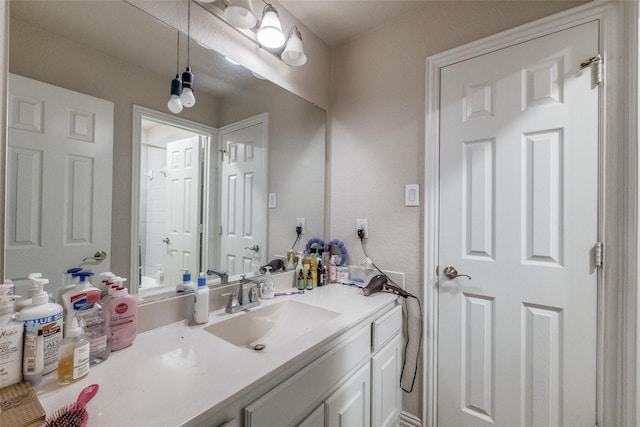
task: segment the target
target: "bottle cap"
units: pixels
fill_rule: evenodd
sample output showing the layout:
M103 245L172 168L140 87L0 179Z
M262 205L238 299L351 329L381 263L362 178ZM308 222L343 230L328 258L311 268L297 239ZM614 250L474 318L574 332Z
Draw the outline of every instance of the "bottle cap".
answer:
M66 332L66 337L71 338L79 336L83 333L82 321L79 322L78 318L74 316L72 319L70 324Z
M197 283L198 285L198 287L205 286L206 286L206 276L202 271L199 275Z
M99 302L101 297L101 291L99 290L91 290L86 293L87 304L93 304Z

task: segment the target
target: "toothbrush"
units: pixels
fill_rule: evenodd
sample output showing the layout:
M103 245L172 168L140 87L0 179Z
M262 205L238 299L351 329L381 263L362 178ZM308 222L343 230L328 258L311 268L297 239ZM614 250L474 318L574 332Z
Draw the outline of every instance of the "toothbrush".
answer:
M281 292L277 292L276 291L275 296L284 296L298 294L303 294L304 292L304 290L299 290L297 291Z

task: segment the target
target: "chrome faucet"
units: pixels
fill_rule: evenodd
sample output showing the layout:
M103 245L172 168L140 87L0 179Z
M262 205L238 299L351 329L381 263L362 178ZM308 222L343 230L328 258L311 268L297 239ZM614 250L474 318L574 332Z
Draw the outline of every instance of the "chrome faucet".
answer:
M258 284L250 279L245 279L244 274L238 283L238 290L230 295L225 311L231 314L260 305L260 302L258 298L257 289Z
M228 282L228 273L225 271L220 271L213 269L208 269L207 271L207 275L215 275L221 278L221 284L227 284Z

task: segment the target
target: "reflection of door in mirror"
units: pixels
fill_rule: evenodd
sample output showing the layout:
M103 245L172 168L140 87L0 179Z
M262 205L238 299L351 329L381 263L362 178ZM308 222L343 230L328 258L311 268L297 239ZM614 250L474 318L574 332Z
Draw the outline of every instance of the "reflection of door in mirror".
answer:
M78 266L98 273L109 270L111 250L111 215L113 120L113 103L20 76L11 74L9 82L9 113L7 171L6 277L18 281L16 292L25 295L28 283L20 281L30 273L38 272L50 280L49 292L55 293L56 288L64 285L64 272L69 268ZM107 253L106 259L94 258L101 250Z
M161 288L165 285L173 288L182 281L182 274L187 269L195 279L200 268L201 248L200 217L200 194L202 186L201 174L204 148L207 138L189 130L158 122L142 119L141 150L140 198L139 207L139 276L141 289L146 290Z
M258 271L259 266L266 263L266 203L265 198L267 193L266 172L268 137L268 114L264 113L224 127L219 130L220 146L224 153L222 172L222 198L221 202L222 210L221 264L225 267L230 276Z

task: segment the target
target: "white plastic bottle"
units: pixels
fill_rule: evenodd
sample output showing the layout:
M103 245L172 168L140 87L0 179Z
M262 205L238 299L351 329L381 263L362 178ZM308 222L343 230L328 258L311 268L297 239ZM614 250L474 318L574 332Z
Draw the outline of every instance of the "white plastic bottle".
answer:
M66 336L60 346L60 357L58 369L58 384L63 385L75 382L86 376L89 372L90 356L90 340L83 332L81 321L79 323L78 318L73 317L70 323L66 329Z
M271 268L270 266L266 266L266 272L262 281L262 299L273 299L275 295L275 282L270 272Z
M135 297L128 294L128 290L124 286L119 286L114 293L115 294L104 303L105 307L109 310L111 318L111 322L110 326L112 339L111 344L112 351L116 351L124 348L132 344L137 334L137 324L138 320L137 301ZM121 285L126 279L118 277L114 282Z
M79 281L74 288L64 293L62 297L65 316L65 322L68 326L78 310L83 306L87 304L87 292L96 290L101 291L97 288L93 287L89 281L89 277L94 274L90 272L84 272L75 273L79 276ZM67 331L65 331L63 336L67 337Z
M65 286L59 288L56 292L56 297L55 302L62 305L63 303L63 295L68 291L74 288L77 283L79 282L79 278L77 274L82 271L82 268L77 267L75 268L71 268L66 271L65 274L66 281Z
M76 313L76 317L83 322L85 335L90 339L90 358L89 362L91 366L98 364L104 361L109 357L111 350L111 338L110 325L111 321L110 312L104 307L100 301L101 292L97 290L87 292L87 304L79 309Z
M17 312L23 309L32 305L33 303L32 299L34 295L38 292L38 286L34 279L42 278L42 273L31 273L27 275L29 280L30 280L31 284L27 292L28 294L28 298L21 298L15 302L15 311Z
M191 281L191 275L189 271L190 270L184 270L183 276L183 280L182 284L178 284L177 287L177 293L189 292L190 291L195 291L195 290L197 286L194 282Z
M5 281L5 283L0 285L0 389L2 388L22 381L22 359L24 326L21 322L17 320L14 311L14 300L20 297L9 294L14 285L9 281Z
M201 271L197 283L198 286L195 292L195 299L194 322L199 324L203 324L208 322L209 318L209 289L206 284L206 275Z
M23 369L24 379L35 385L42 381L42 375L53 371L58 368L59 354L59 343L62 338L63 330L63 308L58 304L49 302L49 295L42 287L50 282L45 278L35 278L34 281L38 288L32 299L33 304L19 311L18 318L23 322L25 330L23 356Z

